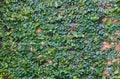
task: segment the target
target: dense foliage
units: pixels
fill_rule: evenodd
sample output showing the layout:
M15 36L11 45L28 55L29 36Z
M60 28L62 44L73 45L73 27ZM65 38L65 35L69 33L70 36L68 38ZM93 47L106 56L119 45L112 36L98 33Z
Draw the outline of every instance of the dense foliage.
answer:
M120 72L119 68L120 56L119 45L116 45L119 47L114 48L115 45L108 47L102 47L105 42L106 41L113 44L119 44L120 35L119 31L120 29L120 21L119 23L120 17L120 0L112 0L108 2L105 2L101 0L4 0L0 2L0 79L58 79L109 79L120 78ZM112 45L107 43L108 46Z

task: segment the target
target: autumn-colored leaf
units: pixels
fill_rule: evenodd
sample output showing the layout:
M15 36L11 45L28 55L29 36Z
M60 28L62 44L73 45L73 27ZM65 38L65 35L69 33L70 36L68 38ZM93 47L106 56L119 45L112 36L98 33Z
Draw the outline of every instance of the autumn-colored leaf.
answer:
M112 18L103 17L105 18L100 18L100 22L105 22L103 21L115 23L120 23L120 21Z
M104 4L99 6L99 8L103 8L104 9L112 6L111 5L110 3L106 3Z
M41 32L41 29L39 27L36 31L36 35L37 34Z
M105 3L104 6L107 7L111 7L111 4L109 3Z
M52 64L52 59L50 59L52 58L48 59L48 63L51 64Z
M105 75L109 72L107 70L103 70L102 74Z
M119 45L115 45L115 50L120 50L120 45L118 44Z
M116 30L115 34L120 34L120 30Z
M77 30L73 27L70 27L69 30L75 32Z
M109 38L112 40L114 40L114 37L110 35L109 34Z
M105 41L104 40L103 45L101 49L102 50L106 50L106 49L111 47L113 45L109 43L110 42Z
M107 65L111 65L111 61L109 59L106 63Z
M114 23L118 22L118 20L114 19L111 21Z

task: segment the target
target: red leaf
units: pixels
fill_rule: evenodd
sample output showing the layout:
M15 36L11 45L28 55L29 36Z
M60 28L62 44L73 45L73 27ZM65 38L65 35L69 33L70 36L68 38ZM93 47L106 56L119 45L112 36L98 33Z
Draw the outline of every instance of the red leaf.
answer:
M104 40L103 45L101 49L102 50L106 50L106 49L111 47L113 45L109 43L110 42L105 41Z
M41 29L39 27L36 31L36 35L37 34L41 32Z
M105 75L109 72L107 70L103 70L102 74Z
M77 30L73 27L68 28L71 29L69 30L75 32Z
M115 45L115 50L120 50L120 45Z
M111 65L111 61L109 59L106 63L107 65Z

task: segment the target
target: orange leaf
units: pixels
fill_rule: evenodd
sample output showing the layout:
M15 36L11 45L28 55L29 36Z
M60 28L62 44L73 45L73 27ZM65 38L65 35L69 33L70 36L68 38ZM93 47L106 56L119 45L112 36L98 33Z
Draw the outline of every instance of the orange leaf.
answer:
M120 50L120 45L116 45L115 48L115 50Z
M105 41L104 40L103 45L101 49L102 50L106 50L106 49L111 47L113 45L109 43L110 42Z
M107 7L111 7L111 4L107 3L105 3L104 6Z
M119 23L119 20L118 20L111 18L103 17L105 18L101 18L102 23L104 21L115 23Z
M41 32L41 29L39 27L36 31L36 35L37 34Z
M111 65L111 61L110 60L106 62L107 65Z
M102 74L105 75L109 72L107 70L103 70Z

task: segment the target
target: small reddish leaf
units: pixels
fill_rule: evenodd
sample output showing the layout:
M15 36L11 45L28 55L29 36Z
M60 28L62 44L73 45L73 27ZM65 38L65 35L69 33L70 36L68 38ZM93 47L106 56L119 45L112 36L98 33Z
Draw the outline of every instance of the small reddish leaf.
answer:
M105 41L104 40L103 45L101 49L102 50L106 50L106 49L111 47L113 45L109 43L110 42Z
M102 74L105 75L109 72L107 70L103 70Z
M41 32L41 29L39 27L36 31L36 35L37 34Z
M48 63L51 64L52 64L52 59L48 59Z
M112 22L114 23L119 22L115 19L113 19Z
M104 9L112 6L110 5L112 4L106 3L104 4L99 6L99 8L103 8Z
M119 23L119 20L118 20L111 18L103 17L105 18L100 18L99 20L101 23L105 21L107 22L118 23Z
M109 19L106 17L100 19L103 21L107 21Z
M105 3L104 6L107 7L111 7L111 4L107 3Z
M106 63L107 65L111 65L111 61L109 59Z
M115 50L120 50L120 45L115 45Z
M68 28L71 29L69 30L75 32L77 30L73 27Z

